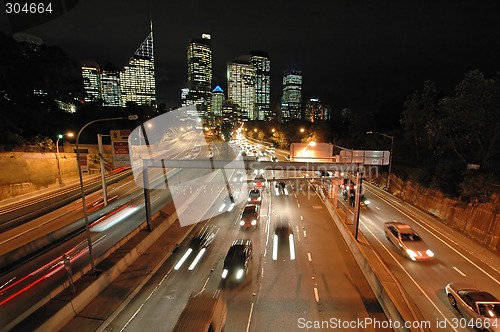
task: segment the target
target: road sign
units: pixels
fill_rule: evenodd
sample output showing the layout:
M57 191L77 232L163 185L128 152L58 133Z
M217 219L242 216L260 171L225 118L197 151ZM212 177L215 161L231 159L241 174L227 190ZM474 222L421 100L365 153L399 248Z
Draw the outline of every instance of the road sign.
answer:
M110 132L110 136L112 141L118 140L119 141L128 140L128 138L130 134L131 131L127 129L123 130L111 130Z
M340 150L340 163L357 163L367 165L388 165L390 161L390 151L365 150Z
M131 166L129 150L129 145L128 141L122 141L114 140L113 142L112 140L113 156L113 163L114 167L127 166Z

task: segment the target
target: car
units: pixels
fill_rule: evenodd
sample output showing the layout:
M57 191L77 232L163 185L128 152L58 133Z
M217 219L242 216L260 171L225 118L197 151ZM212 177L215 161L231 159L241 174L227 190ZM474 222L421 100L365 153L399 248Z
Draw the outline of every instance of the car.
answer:
M262 199L261 192L259 189L255 188L249 191L247 202L250 203L260 204Z
M271 159L272 162L278 162L278 158L276 156L272 156Z
M181 258L174 267L175 270L179 270L184 263L191 257L195 257L191 261L191 263L188 268L188 270L193 270L215 238L218 232L219 228L215 225L205 225L199 230L189 242L187 250Z
M221 277L223 282L230 282L234 281L238 282L244 279L245 276L247 275L252 255L252 241L248 239L236 239L232 244L228 251L226 256L224 260Z
M410 225L395 221L396 222L386 222L384 225L385 237L398 248L402 251L402 253L413 261L422 260L426 260L434 257L434 253L428 247L417 233Z
M273 238L272 260L295 260L296 257L295 252L295 246L294 235L293 231L291 227L288 223L282 223L275 227Z
M259 205L255 204L247 204L244 208L241 214L239 219L239 223L241 227L247 229L253 227L251 228L255 228L257 227L260 216L260 210Z
M464 320L474 326L466 325L484 331L500 331L500 302L497 298L487 291L481 290L469 284L460 282L453 282L445 285L445 291L450 305L457 309L466 320Z
M259 173L254 179L254 184L256 188L260 188L260 189L264 188L266 179L264 178L263 174Z
M355 189L351 189L350 192L349 205L352 207L356 206L355 205ZM364 195L361 195L360 198L360 206L363 207L369 206L370 202ZM345 188L342 192L342 193L344 197L344 201L347 201L347 191Z

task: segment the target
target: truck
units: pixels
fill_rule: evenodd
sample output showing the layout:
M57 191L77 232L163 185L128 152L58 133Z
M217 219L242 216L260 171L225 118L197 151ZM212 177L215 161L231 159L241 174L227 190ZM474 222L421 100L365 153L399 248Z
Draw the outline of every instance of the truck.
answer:
M219 332L223 331L226 322L227 308L226 301L220 293L217 295L212 296L205 294L201 294L191 295L172 332Z

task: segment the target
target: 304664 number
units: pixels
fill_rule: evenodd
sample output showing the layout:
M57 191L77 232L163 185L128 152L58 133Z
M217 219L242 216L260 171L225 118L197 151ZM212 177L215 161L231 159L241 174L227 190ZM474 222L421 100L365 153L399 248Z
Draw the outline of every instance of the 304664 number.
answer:
M8 2L5 3L6 13L9 14L20 14L24 13L27 14L37 14L52 13L53 9L52 8L52 3L24 3L17 3L19 2L12 3Z

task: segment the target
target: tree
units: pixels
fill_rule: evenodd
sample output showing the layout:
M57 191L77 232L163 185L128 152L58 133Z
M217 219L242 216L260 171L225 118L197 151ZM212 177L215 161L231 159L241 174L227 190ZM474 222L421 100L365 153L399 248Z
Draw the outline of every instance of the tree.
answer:
M286 136L284 132L277 130L273 133L271 140L272 139L278 146L278 147L282 149L287 148L289 143Z
M420 160L422 146L425 141L427 143L428 151L432 151L432 133L430 128L436 112L438 100L438 92L435 83L426 80L422 91L415 91L405 102L403 106L403 111L401 119L401 123L404 127L406 138L413 140L415 155L418 163Z
M498 166L500 155L498 151L500 143L500 121L497 113L500 108L500 84L483 76L477 69L466 73L464 80L457 85L455 96L441 99L439 103L439 114L433 125L433 134L437 139L441 151L446 150L450 151L465 164L473 163L482 165L482 169L493 171Z

